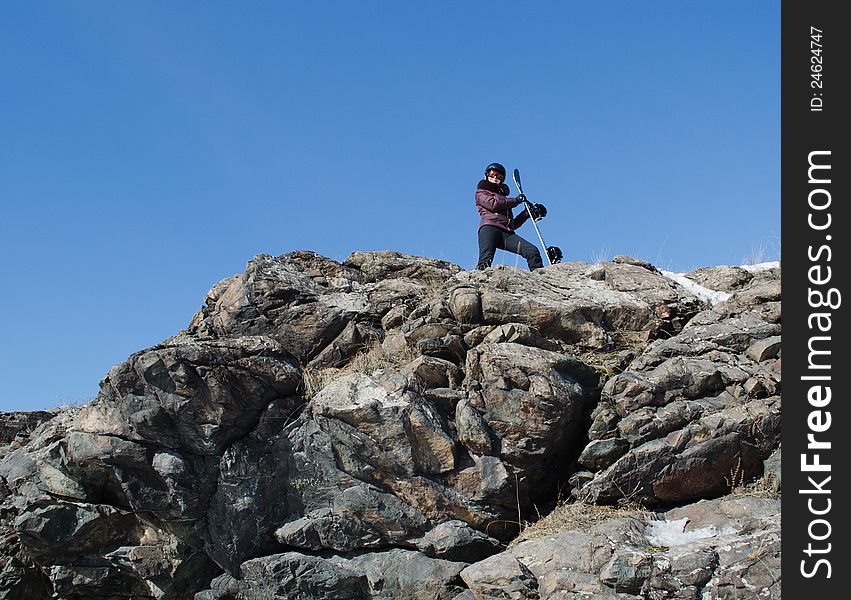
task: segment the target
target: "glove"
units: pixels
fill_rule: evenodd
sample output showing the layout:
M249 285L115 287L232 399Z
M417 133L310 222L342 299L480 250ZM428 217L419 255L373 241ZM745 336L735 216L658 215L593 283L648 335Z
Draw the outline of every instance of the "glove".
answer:
M527 200L526 196L522 193L521 193L516 197L516 201L518 202L518 206L521 203L525 203Z
M532 217L536 221L543 219L547 214L547 210L544 204L527 202L527 206Z

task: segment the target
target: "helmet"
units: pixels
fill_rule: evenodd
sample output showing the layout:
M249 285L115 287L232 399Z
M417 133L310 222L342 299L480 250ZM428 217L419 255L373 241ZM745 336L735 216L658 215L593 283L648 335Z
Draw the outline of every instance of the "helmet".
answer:
M506 172L505 168L502 164L494 162L488 165L485 170L485 176L487 176L488 172L492 170L501 173L504 180L506 176Z

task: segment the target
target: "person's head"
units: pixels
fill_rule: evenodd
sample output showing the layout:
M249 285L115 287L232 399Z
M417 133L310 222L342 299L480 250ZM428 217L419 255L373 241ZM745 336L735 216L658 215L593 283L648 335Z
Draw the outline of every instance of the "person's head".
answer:
M485 168L485 177L489 182L497 184L501 183L505 180L506 174L504 166L499 163L492 163Z

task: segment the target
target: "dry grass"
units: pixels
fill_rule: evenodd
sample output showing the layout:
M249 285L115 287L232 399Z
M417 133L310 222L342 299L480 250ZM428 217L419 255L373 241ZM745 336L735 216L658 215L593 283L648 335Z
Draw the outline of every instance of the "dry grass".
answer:
M741 458L739 458L736 466L732 471L729 477L725 477L725 480L730 487L730 494L736 496L752 496L766 498L776 499L780 497L780 493L770 475L766 474L756 480L750 482L746 482L744 470L741 467Z
M394 353L387 353L378 340L374 340L352 357L347 364L342 367L329 367L318 369L303 368L303 394L306 400L312 398L331 382L343 376L354 373L361 373L368 374L380 369L399 368L409 363L417 357L417 353L409 347L403 351Z
M532 524L525 523L521 533L508 545L511 547L521 542L571 530L586 530L595 525L615 518L630 517L637 517L647 511L637 504L629 504L621 506L605 506L589 504L578 502L565 502L559 504L553 511L536 522Z
M748 484L742 484L733 488L730 493L734 496L751 496L772 499L780 499L781 493L769 476L763 476L757 480Z

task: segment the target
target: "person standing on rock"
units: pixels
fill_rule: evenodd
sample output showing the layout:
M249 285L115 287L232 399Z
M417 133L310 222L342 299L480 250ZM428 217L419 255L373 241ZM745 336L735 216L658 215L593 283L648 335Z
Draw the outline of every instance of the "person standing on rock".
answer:
M481 270L491 266L496 250L501 249L521 256L526 259L530 271L543 267L541 255L536 246L514 233L530 217L525 209L514 218L511 210L526 201L522 193L515 198L508 198L509 188L504 182L506 175L506 169L499 163L491 163L485 170L485 178L478 182L475 196L477 209L481 217L478 231L479 253L477 269Z

